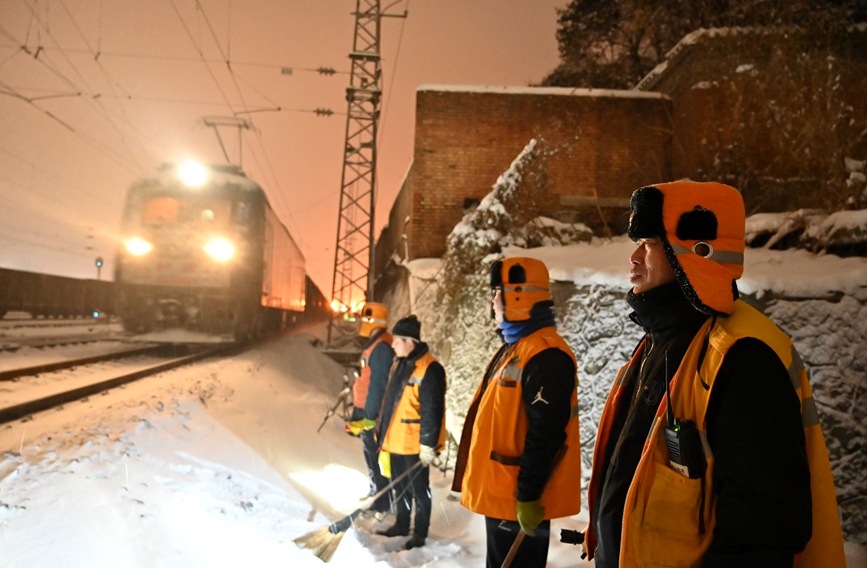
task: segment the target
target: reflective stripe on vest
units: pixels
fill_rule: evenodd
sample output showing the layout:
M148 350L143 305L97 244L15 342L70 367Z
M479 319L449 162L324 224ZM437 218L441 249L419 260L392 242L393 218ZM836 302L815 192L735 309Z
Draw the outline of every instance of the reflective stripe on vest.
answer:
M517 342L487 374L478 387L473 404L478 404L478 411L473 424L468 456L461 487L461 503L474 512L498 519L516 520L516 498L518 473L528 426L527 416L523 406L522 380L524 367L532 357L545 350L554 347L566 353L575 361L574 354L552 326L537 331ZM566 428L567 435L562 458L552 475L542 495L542 504L545 508L545 520L572 515L580 512L580 442L576 387L571 394L571 417Z

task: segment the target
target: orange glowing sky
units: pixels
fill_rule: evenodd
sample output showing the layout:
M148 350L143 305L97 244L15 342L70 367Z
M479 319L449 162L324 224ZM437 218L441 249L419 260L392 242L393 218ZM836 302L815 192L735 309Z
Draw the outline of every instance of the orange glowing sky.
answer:
M126 188L139 176L152 172L160 163L190 156L206 162L225 162L214 131L203 125L203 117L244 116L255 126L244 134L240 156L244 170L264 187L273 206L305 253L309 274L326 296L330 296L346 121L346 91L354 27L355 0L0 0L0 267L95 278L94 257L105 257L104 277L112 275L115 238ZM483 85L525 85L539 81L558 64L555 8L565 6L567 0L397 0L382 0L382 7L395 14L408 10L408 18L383 20L382 39L384 101L380 126L376 234L381 229L412 158L415 91L422 84ZM239 161L237 133L222 131L232 161ZM333 66L339 74L324 77L313 70ZM325 107L338 114L323 118L310 112Z

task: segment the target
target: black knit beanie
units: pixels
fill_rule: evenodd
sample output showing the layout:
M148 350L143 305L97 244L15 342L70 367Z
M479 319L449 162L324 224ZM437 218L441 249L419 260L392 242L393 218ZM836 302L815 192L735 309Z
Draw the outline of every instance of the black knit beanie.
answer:
M415 315L410 315L398 321L394 326L392 331L392 335L401 337L410 338L417 342L420 341L420 323L418 319Z

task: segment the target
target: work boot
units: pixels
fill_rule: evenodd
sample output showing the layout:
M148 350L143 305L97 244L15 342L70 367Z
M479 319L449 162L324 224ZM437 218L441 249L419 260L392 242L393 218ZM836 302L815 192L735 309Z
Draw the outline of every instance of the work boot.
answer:
M413 535L405 545L404 549L409 550L424 546L425 542L425 538L418 535Z
M376 534L387 537L392 537L405 536L409 534L409 529L406 527L401 527L396 524L384 530L377 531Z

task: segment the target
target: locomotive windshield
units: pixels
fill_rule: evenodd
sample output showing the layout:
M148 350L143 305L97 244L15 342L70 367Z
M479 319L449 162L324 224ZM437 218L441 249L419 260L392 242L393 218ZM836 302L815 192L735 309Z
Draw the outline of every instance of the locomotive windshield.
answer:
M231 205L230 201L222 199L198 197L190 197L180 198L164 197L153 197L145 201L141 210L141 222L143 226L158 226L182 224L186 225L205 224L215 227L227 227L231 221Z

